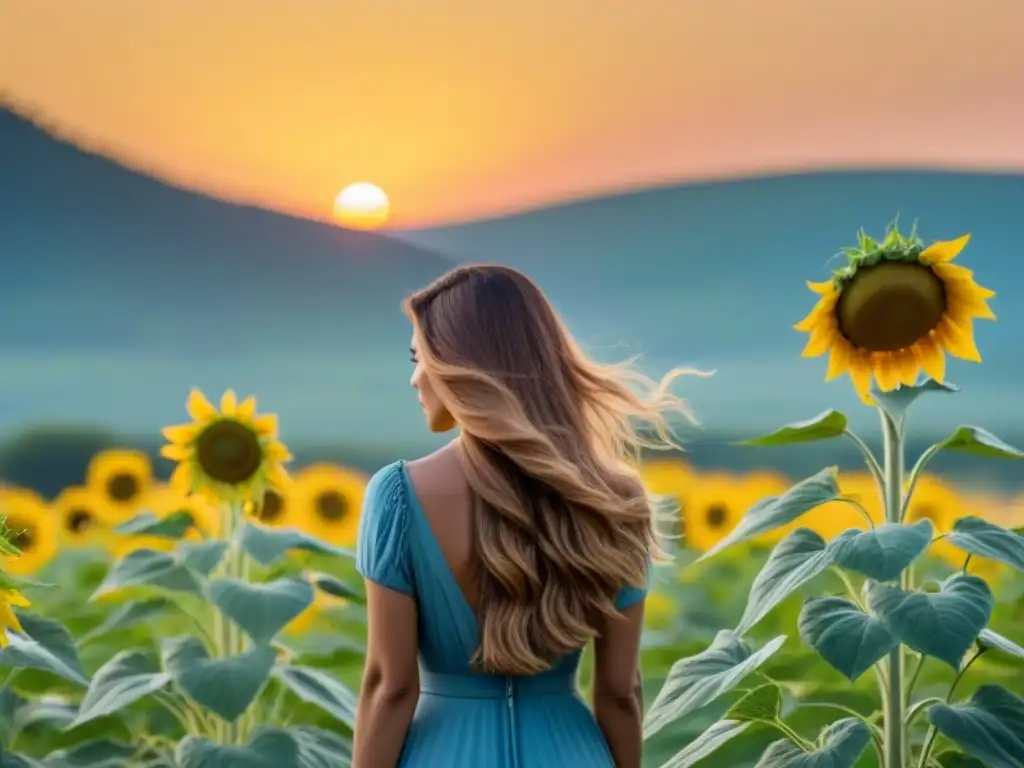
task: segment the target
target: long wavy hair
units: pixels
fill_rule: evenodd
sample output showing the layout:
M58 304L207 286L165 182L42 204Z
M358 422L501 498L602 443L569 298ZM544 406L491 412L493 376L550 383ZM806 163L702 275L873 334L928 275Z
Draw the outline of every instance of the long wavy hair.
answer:
M599 632L604 619L618 615L613 602L622 586L643 586L649 561L666 557L658 542L654 514L636 470L641 449L678 446L666 415L674 412L693 422L691 411L670 389L675 378L702 372L676 368L657 383L639 373L630 361L613 365L600 364L581 351L538 286L522 273L504 266L472 265L455 269L406 299L403 308L413 325L418 357L436 394L460 427L459 454L474 500L474 532L481 611L481 642L472 662L483 671L506 675L533 674L548 668L560 657L583 646Z

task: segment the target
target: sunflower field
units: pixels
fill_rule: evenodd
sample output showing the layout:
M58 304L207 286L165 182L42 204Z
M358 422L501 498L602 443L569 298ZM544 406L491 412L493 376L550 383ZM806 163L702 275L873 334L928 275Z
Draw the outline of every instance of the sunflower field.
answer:
M803 479L776 472L698 468L679 457L648 457L640 466L645 487L664 520L671 560L657 565L647 603L641 662L645 694L645 767L854 768L1024 768L1024 500L966 489L927 469L938 451L1021 460L1024 454L978 427L964 427L925 451L911 468L903 466L907 413L918 396L953 398L956 388L942 381L939 347L879 359L834 343L842 327L823 320L857 279L851 270L831 287L812 285L823 299L799 329L812 333L808 354L833 353L829 376L849 371L863 400L879 412L885 451L879 458L834 410L750 441L751 447L850 439L864 455L864 468L829 468ZM175 464L168 477L157 479L152 455L128 447L102 450L94 454L80 483L45 497L32 487L0 486L0 768L324 768L349 765L366 630L363 589L352 558L367 475L329 461L294 467L274 417L228 390L216 406L195 390L186 401L190 422L164 429L162 455ZM893 262L903 274L893 284L909 291L905 266L936 260L959 285L958 311L983 317L983 299L949 263L966 241L926 249L894 230L880 243L864 239L850 263L863 271ZM976 357L967 325L945 330L949 354ZM585 655L580 683L586 691L590 659ZM878 292L888 284L875 276L867 287ZM927 366L929 378L919 382L915 365Z

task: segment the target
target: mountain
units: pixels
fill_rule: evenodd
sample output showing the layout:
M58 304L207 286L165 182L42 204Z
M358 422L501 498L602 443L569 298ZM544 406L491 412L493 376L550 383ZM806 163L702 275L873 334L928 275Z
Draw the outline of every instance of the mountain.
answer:
M38 421L91 421L123 430L150 433L163 424L182 421L185 396L193 385L215 394L227 387L260 395L262 408L281 411L285 433L344 439L390 439L418 428L421 416L408 389L408 326L398 307L403 296L453 265L436 252L380 236L302 220L252 207L234 205L164 184L78 147L9 108L0 108L0 275L0 433Z
M716 370L715 377L682 387L709 430L748 434L836 406L849 411L861 427L876 427L868 410L859 406L847 382L824 385L825 361L799 357L807 336L791 329L815 303L804 281L825 279L842 261L836 252L853 242L860 226L878 236L897 215L903 230L919 220L919 233L927 241L974 233L960 260L974 270L980 283L999 292L992 305L999 322L978 321L975 327L984 365L950 361L947 375L965 390L953 399L934 398L915 407L915 428L934 436L965 420L1024 434L1024 412L1018 407L1024 359L1019 353L1024 330L1024 274L1019 261L1024 235L1024 176L926 172L850 172L809 174L671 187L577 202L497 219L397 234L405 241L438 250L463 261L497 261L521 268L540 282L575 332L604 356L641 352L651 374L682 363Z

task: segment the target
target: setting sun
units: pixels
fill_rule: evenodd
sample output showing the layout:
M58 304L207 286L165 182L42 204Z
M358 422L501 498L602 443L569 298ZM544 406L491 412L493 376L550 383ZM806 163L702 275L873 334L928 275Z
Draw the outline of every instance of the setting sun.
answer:
M338 221L346 227L362 229L375 229L384 225L388 220L390 212L390 202L386 193L378 186L365 182L358 182L350 185L341 190L335 199L334 206L334 214Z

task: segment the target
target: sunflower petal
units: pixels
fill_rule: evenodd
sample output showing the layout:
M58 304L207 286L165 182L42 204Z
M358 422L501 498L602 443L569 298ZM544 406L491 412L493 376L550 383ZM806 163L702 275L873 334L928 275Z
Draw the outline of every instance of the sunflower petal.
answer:
M284 488L291 484L291 479L287 471L279 464L271 464L267 473L267 480L270 486L277 488Z
M948 354L967 361L976 362L981 362L982 359L974 341L972 323L968 320L961 325L946 316L935 330L936 339L945 349Z
M268 461L287 462L292 460L292 456L284 444L275 440L266 447L266 457Z
M16 590L8 590L4 596L0 597L0 601L7 603L8 605L20 607L27 607L31 605L31 602Z
M191 466L187 463L179 463L173 472L168 483L170 487L177 491L184 493L191 492L192 478Z
M227 389L222 395L220 403L220 411L223 416L233 417L236 411L238 402L236 393L231 389Z
M187 403L186 408L189 415L194 421L203 422L213 419L217 414L217 410L202 393L199 389L193 388L190 393Z
M0 631L6 628L12 629L22 634L24 631L16 614L12 611L10 606L4 603L0 603Z
M913 347L893 353L893 359L894 369L901 385L906 386L914 386L917 382L920 364Z
M255 397L248 397L239 403L235 411L235 415L239 420L250 421L255 415L257 403Z
M919 254L919 261L924 264L947 263L955 259L967 244L971 236L969 233L951 241L941 241L934 243Z
M186 424L176 425L165 427L160 432L169 442L179 444L187 444L191 443L198 433L202 425L194 423L188 423Z
M944 381L946 366L945 356L943 348L930 336L919 341L916 346L920 357L922 367L928 376L940 383Z
M895 389L899 383L899 378L894 361L893 354L889 352L883 352L872 354L872 366L874 371L874 375L880 389L887 392Z
M834 290L834 285L832 280L819 282L806 281L806 285L811 291L824 296L828 294Z
M817 357L823 355L831 349L835 334L829 329L818 326L812 333L802 353L802 357Z
M852 358L855 354L854 350L843 340L837 340L837 343L832 348L825 377L825 381L831 381L849 370Z
M187 460L191 454L189 447L178 444L171 444L160 447L160 455L170 460L178 462Z
M276 437L278 432L278 418L276 414L270 413L266 413L255 417L253 420L253 427L260 436L271 436Z
M862 401L868 405L874 405L874 402L870 395L871 381L871 369L870 364L866 358L858 358L852 362L849 373L855 390Z

